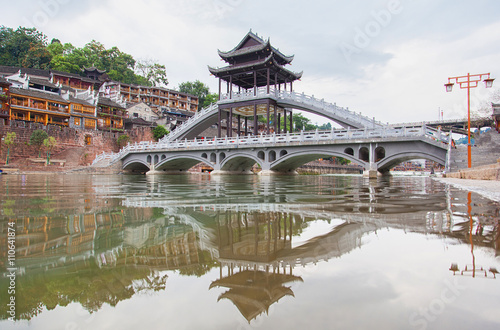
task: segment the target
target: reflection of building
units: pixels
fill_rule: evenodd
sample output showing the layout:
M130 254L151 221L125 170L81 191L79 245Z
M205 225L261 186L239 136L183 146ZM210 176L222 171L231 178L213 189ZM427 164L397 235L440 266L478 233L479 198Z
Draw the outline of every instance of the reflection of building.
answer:
M294 296L293 292L290 288L283 285L291 282L303 281L301 277L296 276L289 274L258 270L247 269L237 273L233 273L233 269L229 269L230 274L226 277L222 277L222 266L220 279L211 283L210 288L217 287L224 287L230 289L221 294L217 300L228 299L237 307L240 312L249 322L264 312L268 312L270 306L274 303L278 302L282 297L289 296Z

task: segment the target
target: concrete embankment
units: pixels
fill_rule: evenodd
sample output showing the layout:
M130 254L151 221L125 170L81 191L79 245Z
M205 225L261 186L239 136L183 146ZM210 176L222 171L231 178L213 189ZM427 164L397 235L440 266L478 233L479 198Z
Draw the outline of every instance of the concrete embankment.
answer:
M471 180L493 180L500 181L500 163L495 164L487 165L465 169L462 169L456 172L448 173L444 176L447 178L468 179Z

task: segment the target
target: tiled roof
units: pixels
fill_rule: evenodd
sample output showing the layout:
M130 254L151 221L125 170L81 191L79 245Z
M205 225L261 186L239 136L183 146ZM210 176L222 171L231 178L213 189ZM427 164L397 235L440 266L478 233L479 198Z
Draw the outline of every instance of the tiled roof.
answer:
M103 97L99 97L98 101L98 105L103 105L115 108L125 109L124 107L108 98Z
M69 96L69 102L74 103L75 103L87 106L94 107L92 104L84 100L78 98L72 97L74 96Z
M47 70L39 69L28 68L24 68L13 66L4 66L0 65L0 74L4 74L11 75L16 73L20 71L21 69L21 73L36 76L44 77L49 78L51 73Z
M55 89L59 88L58 86L50 82L49 80L36 78L30 77L29 79L30 83L32 83L44 86L50 87Z
M30 89L24 89L12 87L10 89L10 93L24 96L33 97L54 101L61 103L69 103L68 101L64 99L59 95L51 93L36 90Z

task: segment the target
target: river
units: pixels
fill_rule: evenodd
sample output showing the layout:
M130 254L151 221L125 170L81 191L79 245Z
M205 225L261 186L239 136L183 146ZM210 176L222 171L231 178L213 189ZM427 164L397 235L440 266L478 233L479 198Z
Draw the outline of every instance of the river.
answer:
M1 244L0 329L334 329L500 329L500 278L496 279L500 264L499 204L472 193L457 189L425 177L391 177L374 179L345 175L270 177L246 176L212 177L207 175L164 176L122 175L4 175L0 176Z

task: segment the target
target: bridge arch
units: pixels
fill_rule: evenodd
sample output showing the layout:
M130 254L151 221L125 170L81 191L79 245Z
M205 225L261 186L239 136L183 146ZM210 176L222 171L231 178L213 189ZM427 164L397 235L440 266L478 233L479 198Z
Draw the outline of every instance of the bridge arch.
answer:
M292 152L289 153L275 161L270 164L270 169L275 171L284 172L290 172L303 165L309 162L322 158L334 157L338 157L346 159L352 162L361 166L366 167L366 163L350 155L340 152L320 150L314 150Z
M400 153L392 155L382 160L377 163L377 167L379 172L388 172L392 168L401 163L406 161L420 159L425 159L433 161L445 166L445 159L440 158L432 154L423 152L406 152L404 153Z
M154 169L157 171L174 172L185 172L194 166L200 163L203 163L209 166L213 167L213 164L208 161L204 158L200 156L189 154L184 155L176 155L171 157L167 157L156 164Z
M146 161L134 159L124 163L122 165L122 169L125 171L129 172L133 172L144 173L149 171L150 169L150 165Z
M262 160L255 156L255 155L239 153L234 153L224 159L224 160L220 165L220 169L223 171L238 172L245 173L249 173L253 165L256 163L262 168L263 166Z

